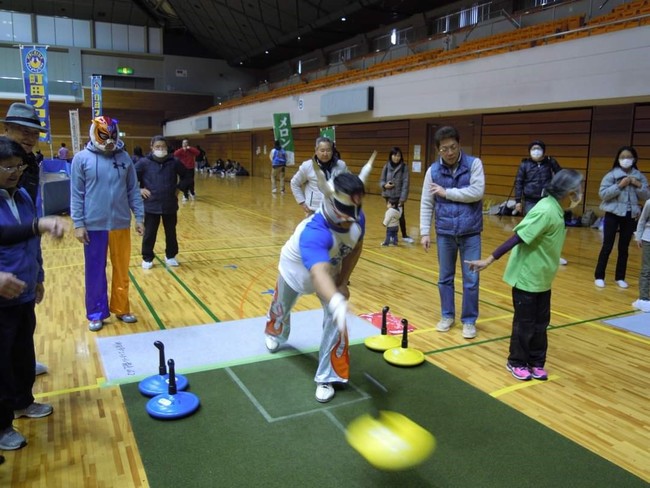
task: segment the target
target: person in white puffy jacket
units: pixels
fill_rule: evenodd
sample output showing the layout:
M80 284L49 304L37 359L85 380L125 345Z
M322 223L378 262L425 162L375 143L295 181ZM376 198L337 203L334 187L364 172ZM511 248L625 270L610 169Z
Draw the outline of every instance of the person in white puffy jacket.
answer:
M312 214L319 208L322 198L322 194L318 186L317 177L313 163L315 162L324 174L328 181L337 175L348 171L346 163L342 160L338 159L334 154L334 145L332 140L327 137L317 137L315 147L315 155L310 159L303 162L299 167L297 171L292 178L290 186L295 199L308 216Z

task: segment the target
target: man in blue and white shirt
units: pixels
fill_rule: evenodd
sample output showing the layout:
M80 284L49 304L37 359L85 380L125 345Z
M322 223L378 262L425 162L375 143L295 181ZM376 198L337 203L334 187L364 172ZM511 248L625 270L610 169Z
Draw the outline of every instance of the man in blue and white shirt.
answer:
M363 181L371 169L374 155L358 177L350 173L341 173L326 183L324 173L315 167L323 197L321 205L315 214L302 221L282 249L279 264L279 273L273 298L267 317L265 343L269 352L274 352L289 338L291 310L301 295L317 293L323 306L323 331L319 354L319 362L315 378L317 385L316 400L323 403L331 400L335 393L332 383L347 383L349 376L349 366L348 337L346 325L347 302L349 295L347 284L360 256L365 230L365 216L361 209L365 189Z

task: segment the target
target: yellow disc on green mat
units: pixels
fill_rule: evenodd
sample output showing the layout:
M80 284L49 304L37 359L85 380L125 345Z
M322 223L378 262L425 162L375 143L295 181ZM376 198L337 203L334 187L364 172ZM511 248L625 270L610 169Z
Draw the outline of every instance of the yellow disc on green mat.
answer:
M401 342L400 338L395 336L385 335L378 335L376 336L372 336L365 339L364 343L366 347L372 350L381 352L392 348L399 347Z
M421 351L410 348L395 347L397 348L388 349L384 353L384 359L390 364L398 366L417 366L425 361L424 355Z
M434 436L419 425L400 413L389 411L380 411L377 418L367 414L360 416L351 422L346 431L346 438L349 444L358 452L373 466L381 470L394 471L409 469L425 461L434 451L436 444Z

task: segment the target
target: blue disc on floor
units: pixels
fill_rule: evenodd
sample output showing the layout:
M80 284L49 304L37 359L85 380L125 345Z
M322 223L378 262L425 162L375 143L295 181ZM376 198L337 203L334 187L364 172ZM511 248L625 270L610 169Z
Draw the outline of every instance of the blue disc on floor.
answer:
M200 407L200 400L194 393L180 391L174 394L165 393L156 396L152 398L147 402L146 409L149 415L157 419L168 420L179 419L193 414Z
M140 392L145 396L152 397L168 392L169 386L169 374L159 375L153 375L142 380L138 386ZM175 377L177 390L186 390L190 383L184 375L176 374Z

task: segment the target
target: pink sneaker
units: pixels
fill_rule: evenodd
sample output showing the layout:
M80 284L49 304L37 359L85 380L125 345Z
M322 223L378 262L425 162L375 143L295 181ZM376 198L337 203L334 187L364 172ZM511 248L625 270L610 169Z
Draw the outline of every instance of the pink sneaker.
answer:
M519 380L528 381L532 379L531 371L526 367L520 366L514 366L507 362L506 366L507 370L511 372L512 376Z
M543 367L537 367L533 366L532 368L531 366L531 373L533 378L536 379L544 381L548 379L548 375L546 371Z

